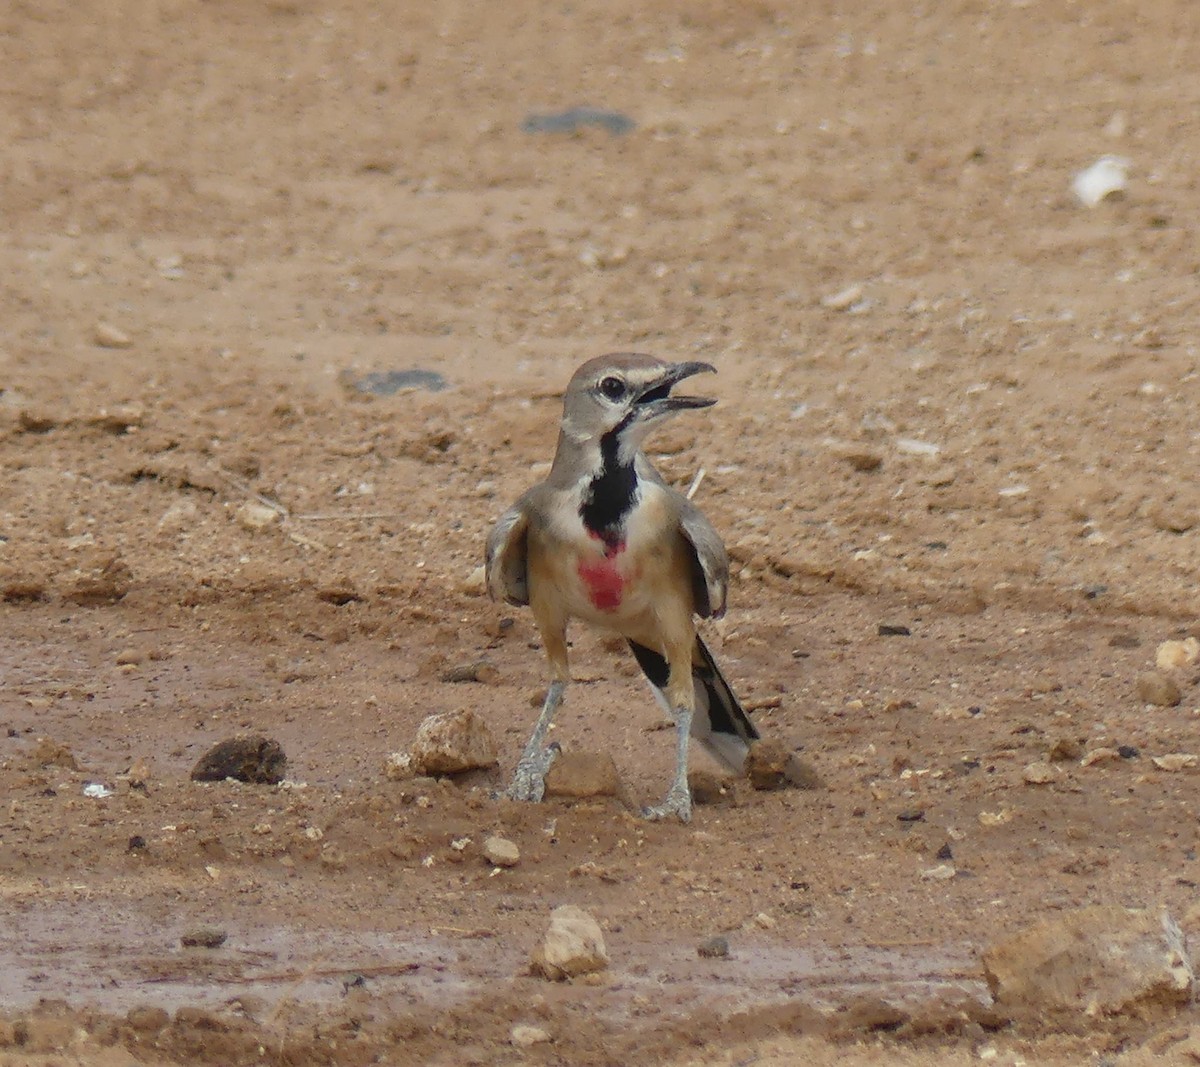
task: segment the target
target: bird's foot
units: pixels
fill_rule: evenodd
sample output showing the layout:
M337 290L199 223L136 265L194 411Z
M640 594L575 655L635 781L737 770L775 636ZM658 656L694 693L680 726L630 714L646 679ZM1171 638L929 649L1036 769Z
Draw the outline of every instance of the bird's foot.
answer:
M517 765L513 780L506 794L512 800L535 803L540 802L543 798L545 790L545 778L553 762L562 750L556 742L543 749L525 753Z
M681 822L686 823L690 821L692 812L692 803L689 789L686 785L682 787L674 786L668 793L662 804L656 806L644 808L642 813L645 818L652 821L659 821L672 817L676 818Z

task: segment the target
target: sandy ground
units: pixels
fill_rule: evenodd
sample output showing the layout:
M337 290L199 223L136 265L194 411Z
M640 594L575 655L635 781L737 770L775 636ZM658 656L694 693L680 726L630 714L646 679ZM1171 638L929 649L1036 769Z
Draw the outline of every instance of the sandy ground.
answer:
M1176 1056L1196 1018L1022 1031L991 1014L977 954L993 938L1084 903L1166 906L1184 922L1199 883L1196 769L1160 770L1154 756L1199 753L1197 668L1177 672L1181 703L1148 707L1135 689L1161 641L1189 635L1197 620L1197 205L1200 7L1178 2L859 4L440 4L99 0L8 4L0 12L0 197L0 672L0 1063L297 1063L1134 1063ZM614 799L521 806L497 798L530 726L546 673L528 614L488 603L475 575L488 525L550 460L562 387L579 361L611 349L713 361L718 406L682 419L651 442L657 464L679 486L706 471L697 497L735 558L728 619L706 632L765 734L799 748L825 780L817 792L756 793L741 785L686 826L646 823ZM612 753L635 804L660 797L672 744L631 662L600 637L575 633L576 684L556 732L565 747ZM487 716L501 765L464 782L390 782L383 767L429 713L467 707ZM603 924L613 965L599 980L555 986L525 973L529 953L558 903L584 905ZM188 771L212 742L248 730L278 739L291 761L283 786L191 783ZM1069 191L1075 173L1109 152L1130 160L1128 194L1088 210ZM633 131L526 132L525 117L580 105L615 109L637 122ZM368 373L435 369L448 387L369 397L353 386ZM497 873L479 853L490 832L513 839L522 862ZM497 671L487 684L442 682L446 669L486 656ZM221 949L181 948L180 935L201 925L226 931ZM509 1043L514 1024L541 1026L552 1040L525 1050ZM724 932L731 958L699 959L696 943ZM1055 751L1052 780L1030 785L1025 769ZM255 530L251 504L281 519Z

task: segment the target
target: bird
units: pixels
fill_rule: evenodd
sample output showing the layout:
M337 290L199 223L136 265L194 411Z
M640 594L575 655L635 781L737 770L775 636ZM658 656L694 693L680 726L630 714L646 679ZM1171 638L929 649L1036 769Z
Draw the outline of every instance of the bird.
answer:
M534 803L543 799L546 775L559 749L545 740L570 680L566 629L572 620L622 636L676 729L675 772L663 803L643 810L648 819L691 819L692 803L687 776L688 742L693 737L730 770L741 772L751 744L760 736L697 630L694 617L720 619L726 608L729 562L721 537L698 508L657 473L641 447L650 433L676 414L713 405L715 398L674 394L675 385L700 373L716 373L713 365L697 361L671 362L639 353L613 353L588 360L577 369L566 387L556 452L547 478L527 491L499 517L486 542L485 579L491 599L530 608L545 650L551 679L538 720L519 760L507 796Z

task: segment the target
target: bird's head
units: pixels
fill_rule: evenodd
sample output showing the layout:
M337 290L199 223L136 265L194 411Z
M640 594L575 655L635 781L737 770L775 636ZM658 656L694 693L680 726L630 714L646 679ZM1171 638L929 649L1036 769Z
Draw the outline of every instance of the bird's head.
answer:
M715 403L715 398L672 394L672 388L681 381L696 374L716 371L710 364L693 361L674 363L639 354L611 354L595 358L583 364L572 377L565 394L562 430L565 436L579 443L606 438L616 441L621 461L630 463L649 431L668 417L683 410L707 407Z

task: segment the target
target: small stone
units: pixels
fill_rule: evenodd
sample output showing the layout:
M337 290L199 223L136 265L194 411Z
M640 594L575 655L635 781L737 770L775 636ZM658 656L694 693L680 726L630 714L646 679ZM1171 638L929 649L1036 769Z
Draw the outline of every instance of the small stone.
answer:
M510 840L499 836L489 836L483 841L482 854L486 861L493 866L507 868L516 866L520 860L520 852L518 846Z
M75 771L80 769L77 761L70 749L58 742L48 738L41 737L37 739L30 757L31 764L42 767L55 766Z
M923 880L942 881L953 879L957 873L956 868L949 864L942 864L935 867L928 869L922 871L920 876Z
M1118 754L1121 759L1134 759L1140 757L1140 751L1136 746L1128 745L1120 745L1117 749Z
M62 594L66 600L81 606L95 607L114 604L126 596L131 585L132 573L128 565L119 557L113 557L96 567L77 573Z
M1200 640L1194 637L1189 637L1183 640L1170 640L1162 642L1156 650L1156 667L1160 670L1170 670L1188 667L1196 663L1200 656Z
M1047 754L1047 759L1052 762L1072 761L1080 759L1083 753L1083 748L1079 741L1073 738L1059 738L1052 743Z
M704 768L693 768L688 771L688 784L693 803L699 806L710 806L722 804L733 804L736 799L733 788L733 781L728 777Z
M1191 1001L1193 976L1181 930L1165 913L1096 905L1045 920L987 948L982 955L985 977L998 1006L1018 1014L1026 1013L1043 1023L1048 1015L1107 1016L1129 1013L1143 1014L1144 1009L1157 1006L1174 1010Z
M226 931L220 928L210 927L198 927L185 932L179 940L184 947L198 947L210 949L220 948L226 941L228 936Z
M745 765L745 772L753 788L760 791L773 791L787 788L810 790L822 788L823 782L813 766L801 758L780 741L769 738L752 743Z
M867 448L848 447L838 451L838 455L855 471L863 473L871 473L877 471L883 466L884 458L881 453Z
M232 737L220 742L203 755L193 768L191 775L192 781L224 781L230 778L252 784L278 784L286 776L287 758L279 742L260 735Z
M821 306L833 311L845 311L850 309L863 298L863 289L861 285L852 284L836 292L828 294L820 299Z
M520 1048L529 1048L539 1044L551 1042L551 1035L545 1029L529 1025L519 1024L512 1027L510 1034L510 1043L514 1046Z
M111 323L104 321L96 322L93 332L93 341L97 346L112 349L127 349L132 347L133 342L130 336L124 331Z
M1048 784L1056 780L1059 772L1048 761L1036 761L1029 764L1023 769L1022 778L1027 784L1038 785Z
M911 631L909 627L905 625L880 623L877 628L878 636L911 636Z
M146 659L146 654L140 650L132 649L126 649L117 654L115 661L117 665L140 665L144 663Z
M583 798L601 796L617 796L621 790L621 782L615 763L610 754L581 751L561 752L551 766L545 778L545 796L550 797Z
M730 957L730 947L727 937L720 935L716 935L700 942L697 946L697 955L701 958L722 959Z
M500 671L485 657L480 659L453 667L441 674L441 681L451 683L472 683L495 684L500 679Z
M1157 672L1145 672L1137 676L1135 685L1138 697L1145 703L1157 706L1176 706L1182 701L1182 693L1180 687L1172 678Z
M441 776L495 766L498 762L494 742L485 722L469 708L430 716L421 723L410 752L413 768L421 775Z
M256 501L247 501L238 507L234 514L235 520L246 530L252 532L259 532L281 524L283 519L282 511Z
M461 592L468 595L477 596L483 595L486 591L486 574L484 566L480 565L474 568L462 581L459 588Z
M769 914L765 912L759 912L753 917L752 924L760 929L767 930L773 929L777 924L775 919Z
M1195 767L1200 760L1196 754L1184 753L1172 753L1152 758L1151 762L1162 771L1175 772Z
M1093 749L1083 756L1080 762L1082 766L1087 767L1097 763L1118 760L1120 757L1119 749L1105 746Z
M600 926L587 911L572 905L563 905L552 911L550 925L542 941L533 952L531 959L531 972L549 980L560 981L601 971L608 967L609 960Z
M164 1029L170 1022L170 1017L166 1011L161 1008L152 1006L137 1006L127 1011L126 1022L131 1028L142 1033L156 1033Z
M384 769L385 778L390 781L406 781L416 776L416 772L413 766L411 754L403 752L393 752L386 757Z

